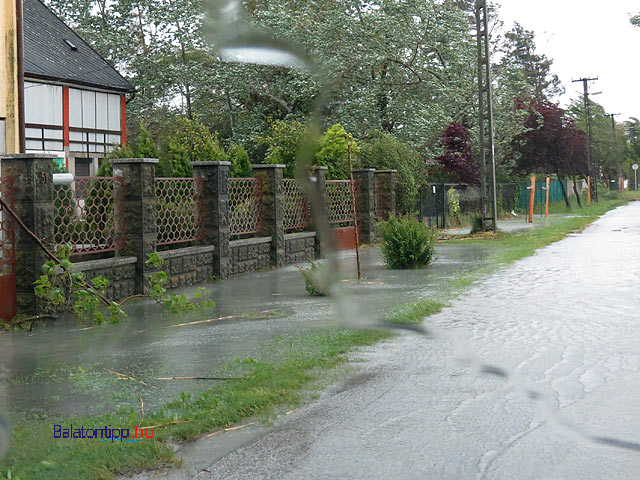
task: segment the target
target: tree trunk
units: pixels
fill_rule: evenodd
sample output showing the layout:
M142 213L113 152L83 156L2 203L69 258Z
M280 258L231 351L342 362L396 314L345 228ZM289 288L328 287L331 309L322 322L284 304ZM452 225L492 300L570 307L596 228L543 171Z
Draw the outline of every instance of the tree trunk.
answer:
M568 209L572 208L571 207L570 201L568 195L565 184L564 183L564 179L561 175L557 173L558 178L559 182L560 182L564 200Z
M576 197L576 200L578 204L579 208L582 208L581 199L577 189L577 180L575 174L573 177L572 175L573 186L573 190Z

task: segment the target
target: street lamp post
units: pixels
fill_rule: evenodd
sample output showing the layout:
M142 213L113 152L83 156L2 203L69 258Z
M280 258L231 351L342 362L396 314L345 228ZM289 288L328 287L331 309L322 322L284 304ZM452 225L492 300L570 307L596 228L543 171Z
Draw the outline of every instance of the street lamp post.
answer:
M637 173L639 166L636 162L632 166L633 171L634 170L635 184L635 188L636 192L638 190L638 186Z

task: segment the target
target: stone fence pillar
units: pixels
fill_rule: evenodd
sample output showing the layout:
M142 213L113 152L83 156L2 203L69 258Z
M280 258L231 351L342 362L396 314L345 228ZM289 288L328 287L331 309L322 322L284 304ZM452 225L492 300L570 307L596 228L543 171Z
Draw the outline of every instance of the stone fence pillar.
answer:
M263 164L251 165L254 171L255 177L262 180L262 187L264 223L265 234L271 237L271 266L276 267L284 266L285 259L284 220L283 203L283 174L285 165Z
M19 154L0 156L3 176L13 178L15 209L18 216L37 237L50 244L54 243L55 226L54 221L54 193L52 169L55 156L44 154ZM17 225L15 225L16 271L16 283L18 312L26 314L40 314L45 312L45 303L36 297L34 291L34 283L43 273L41 267L49 259L33 238Z
M376 242L375 223L376 222L375 209L376 196L374 178L375 169L360 169L352 171L354 179L358 181L360 185L360 201L356 208L359 215L358 219L360 228L360 244L371 244Z
M311 180L314 185L314 194L316 197L315 202L311 203L317 207L314 211L312 207L312 221L316 234L315 250L316 258L323 258L325 257L329 247L322 238L321 229L328 227L321 224L320 220L328 221L328 202L326 186L326 173L329 167L323 166L315 166L311 168Z
M229 170L232 162L214 161L207 162L193 162L194 176L203 178L204 184L204 235L201 245L214 245L214 275L220 279L228 278L230 274L230 266L228 194Z
M131 159L112 159L114 176L123 178L121 185L124 190L124 205L121 213L124 217L122 222L125 227L125 239L122 249L118 252L118 256L136 256L136 292L141 293L148 293L148 276L154 271L146 263L148 255L156 251L157 235L156 217L154 208L155 196L155 167L159 159L139 158Z
M397 193L396 195L397 181L397 170L376 170L374 176L375 180L376 198L378 205L379 220L386 220L391 215L396 215Z

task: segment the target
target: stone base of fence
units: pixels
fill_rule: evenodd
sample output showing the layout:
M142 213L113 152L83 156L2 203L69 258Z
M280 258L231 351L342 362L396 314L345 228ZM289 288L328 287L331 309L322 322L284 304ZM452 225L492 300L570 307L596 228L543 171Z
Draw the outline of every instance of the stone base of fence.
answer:
M83 272L88 282L98 276L103 276L110 281L106 293L107 298L117 301L132 295L136 294L136 257L120 257L116 258L112 258L86 261L73 264L73 272Z
M315 259L316 247L315 248L316 236L316 232L301 232L297 233L287 234L284 236L285 248L285 264L292 264L311 261Z
M158 254L164 261L163 269L166 273L168 277L168 288L174 288L185 287L214 280L214 246L196 246L158 252Z
M230 270L232 275L254 272L271 266L271 237L260 237L255 238L236 240L229 242L230 256Z

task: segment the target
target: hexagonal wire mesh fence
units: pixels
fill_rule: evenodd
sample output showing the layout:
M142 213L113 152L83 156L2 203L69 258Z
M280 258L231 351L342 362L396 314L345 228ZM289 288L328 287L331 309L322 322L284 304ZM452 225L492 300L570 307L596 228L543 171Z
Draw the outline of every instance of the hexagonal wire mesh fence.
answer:
M329 223L333 225L340 224L344 224L344 226L355 224L354 211L354 207L352 199L352 187L355 191L356 205L356 214L359 210L360 194L360 183L355 179L352 186L352 181L348 180L328 180L326 183L326 189L328 208L328 215Z
M309 226L311 216L310 203L301 189L297 180L293 179L283 179L283 221L285 231L303 229Z
M230 236L245 235L259 233L264 230L264 216L262 192L262 179L250 178L229 178L229 185L228 193L229 213L230 218L229 227Z
M2 205L0 208L0 276L14 274L16 265L15 252L15 222L8 212L3 211ZM14 208L14 189L13 178L4 177L0 177L0 195L10 208Z
M55 245L66 244L72 244L71 255L77 255L93 253L112 252L120 249L124 240L124 228L122 210L122 205L124 197L124 191L122 178L116 177L76 177L70 185L54 185L54 240Z
M203 197L204 187L204 179L196 177L197 178L155 178L156 197L154 203L157 232L157 246L189 242L202 239L204 234L204 201Z

